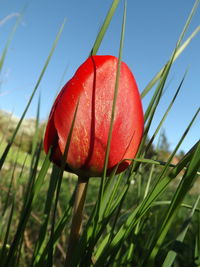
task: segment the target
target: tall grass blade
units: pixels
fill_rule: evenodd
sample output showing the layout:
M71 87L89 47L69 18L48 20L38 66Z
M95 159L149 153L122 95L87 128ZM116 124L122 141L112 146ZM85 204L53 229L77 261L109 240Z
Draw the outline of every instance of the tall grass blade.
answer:
M53 197L52 193L53 194L56 193L55 201L53 209L52 217L51 230L50 237L48 243L44 243L44 237L41 232L41 239L36 250L35 257L33 261L34 266L44 266L44 264L47 264L46 261L50 264L52 263L53 251L54 246L56 242L59 237L58 233L61 234L62 230L63 230L65 225L64 223L68 217L70 211L72 206L70 205L70 208L67 209L67 212L65 212L63 217L56 227L55 226L56 220L55 222L58 200L61 186L63 175L66 165L66 161L68 152L73 131L78 110L79 103L79 99L78 99L71 126L65 147L65 148L61 161L61 167L59 168L53 167L56 169L55 170L52 175L53 175L52 179L56 180L56 184L53 185L55 185L54 190L51 190L51 197ZM47 222L45 222L45 224L41 227L47 227ZM48 206L50 207L49 205L50 197L48 201ZM36 252L40 250L39 254ZM72 204L71 201L69 204ZM47 260L46 258L47 255Z
M112 133L114 122L115 113L117 97L118 93L119 80L120 76L120 72L122 57L122 53L124 41L125 28L126 16L126 0L125 2L124 9L124 13L122 25L121 36L119 52L117 69L115 87L114 92L114 96L113 100L111 117L110 126L108 137L107 145L106 149L105 160L104 164L103 175L101 181L100 189L99 194L99 202L100 208L99 212L100 218L102 217L102 213L101 209L102 205L102 199L105 185L105 181L107 169L109 154L110 150L110 146L112 137Z
M37 82L33 91L30 97L23 113L11 137L9 142L8 143L0 160L0 170L1 170L7 155L12 145L18 131L25 116L29 108L35 94L38 88L46 70L51 58L53 54L59 39L64 27L65 22L64 22L61 27L57 35L50 52L43 68L41 72Z
M200 164L200 141L199 143L194 154L188 167L174 195L170 206L162 224L161 223L160 229L157 234L157 240L158 241L154 240L154 244L152 244L152 248L149 251L150 252L151 252L150 258L150 262L153 262L158 252L160 247L163 242L168 231L172 223L178 209L183 199L193 184L197 176L196 174L199 168Z
M37 148L39 142L40 143L39 139L38 141L39 135L38 137L39 132L39 128L40 112L40 97L39 95L37 110L35 125L35 130L34 132L32 145L31 152L31 158L32 156L31 165L31 169L34 164L34 161Z
M145 151L147 152L150 147L152 144L154 140L162 126L165 120L173 105L178 95L184 81L186 76L186 72L185 74L179 85L179 86L174 96L167 109L158 125L153 135L147 145Z
M177 47L176 47L169 61L166 65L164 69L157 87L155 91L145 112L144 119L145 123L145 127L142 140L138 151L136 157L140 156L144 156L145 152L147 152L149 148L150 147L145 148L146 141L148 136L148 133L154 117L156 111L158 107L160 101L163 94L164 87L170 71L176 51ZM139 168L140 164L137 164L135 161L132 165L132 172L137 170ZM164 121L165 117L165 115L162 121L161 119L160 126L161 126ZM151 144L152 143L149 143L149 147Z
M120 43L118 60L116 76L116 80L115 84L113 101L112 108L110 126L106 150L104 165L103 174L101 178L101 182L99 192L98 199L96 204L96 208L90 219L89 223L92 223L92 228L91 225L87 227L85 231L77 249L79 255L83 255L85 246L87 243L84 237L89 238L87 233L86 232L90 231L90 243L89 247L92 249L89 249L87 258L90 259L94 245L95 245L97 239L98 227L98 223L102 218L104 211L105 210L101 208L106 206L103 203L103 196L105 188L106 175L110 146L110 144L112 136L112 131L114 120L116 103L118 91L119 78L120 74L120 69L122 57L122 53L124 38L125 29L126 13L126 2L125 0L124 11L123 20L122 24L121 37ZM77 257L73 257L72 262L72 266L77 266L78 262L78 261ZM103 25L108 25L106 21L107 17ZM117 2L119 1L114 1L113 4ZM93 54L95 50L92 50ZM105 226L103 225L102 229Z
M20 148L19 146L16 154L16 156L15 161L13 165L13 168L11 177L9 185L8 190L5 201L4 202L3 210L2 214L3 216L9 204L9 200L11 200L11 195L13 183L14 178L16 169L17 167L17 162L18 164L17 160L19 155Z
M47 229L51 210L57 183L57 178L59 173L59 169L58 169L55 164L52 169L52 171L49 184L46 201L43 214L43 222L41 226L39 235L38 240L36 244L34 254L33 253L32 265L34 265L38 262L43 250L45 246L47 241L45 239L48 232Z
M177 50L174 57L173 64L176 60L182 53L190 43L194 37L198 34L200 30L200 26L199 25L187 39ZM144 98L149 92L153 87L159 80L164 70L165 66L154 76L154 77L148 84L144 89L141 94L141 98ZM168 64L167 62L166 64Z
M7 227L4 239L3 244L1 248L0 255L0 262L2 267L6 267L5 264L5 259L6 259L5 255L7 254L6 247L8 245L8 241L11 225L13 217L14 207L14 201L13 201L11 206L9 219L7 225Z
M8 255L6 259L6 266L10 266L10 263L12 266L12 260L17 250L17 248L20 243L21 238L26 226L28 218L29 218L32 207L33 204L38 194L43 183L44 178L47 172L50 163L47 155L46 158L40 171L37 179L34 185L30 191L30 196L24 204L24 206L22 209L20 220L12 243L10 247Z
M0 73L1 73L4 63L7 53L9 47L16 31L20 23L22 18L22 14L20 14L17 19L15 24L12 29L8 38L2 54L0 60Z
M182 231L178 236L176 240L176 241L183 242L184 239L189 229L190 223L193 216L195 212L200 199L200 194L195 202L190 214L189 217L184 225L184 229ZM171 267L174 262L175 259L177 255L177 252L170 250L172 251L169 251L163 263L162 267Z
M70 145L71 138L72 136L75 123L79 105L80 97L77 102L77 103L70 129L66 144L64 152L62 158L60 172L57 178L58 180L57 184L55 201L54 206L52 217L51 230L50 238L49 243L48 256L47 261L48 265L52 264L53 258L54 239L54 232L56 220L56 214L59 196L61 186L63 175L64 169L65 171L66 161Z
M147 125L145 131L150 128L151 121L153 120L153 117L157 108L162 95L165 84L169 74L169 72L173 63L174 58L177 48L178 47L176 47L169 61L166 65L161 76L161 78L154 94L150 101L150 102L145 112L144 119L144 120ZM148 119L148 123L147 121Z
M183 39L193 17L196 11L200 1L198 0L196 0L189 16L186 22L182 32L179 39L177 43L177 50L174 56L173 62L175 61L188 45L195 36L200 30L200 26L197 27L184 43L181 46L181 43ZM157 82L160 78L162 74L165 67L165 65L155 76L145 88L141 94L141 98L145 97L147 94L151 89Z
M62 217L57 223L55 229L53 237L53 243L55 247L55 245L60 237L70 217L71 212L74 201L75 195L75 189L74 191L71 198L69 202L69 204L64 213ZM34 264L32 265L37 267L41 266L42 267L43 265L44 267L46 255L48 254L49 247L53 244L51 244L52 240L49 240L45 246L41 246L40 253L42 254L38 254Z
M200 212L199 212L197 220L198 224L197 225L197 234L195 240L195 249L194 254L195 264L198 266L200 266Z
M33 190L36 177L38 169L39 160L41 152L42 143L40 143L40 145L37 150L35 154L34 166L30 166L29 175L28 183L27 183L26 187L26 191L24 197L23 208L25 208L25 207L28 202L32 197L31 193Z
M108 12L103 24L97 37L93 46L92 51L91 49L90 55L96 55L97 52L103 39L109 25L114 14L117 7L119 3L119 0L113 0L113 2Z

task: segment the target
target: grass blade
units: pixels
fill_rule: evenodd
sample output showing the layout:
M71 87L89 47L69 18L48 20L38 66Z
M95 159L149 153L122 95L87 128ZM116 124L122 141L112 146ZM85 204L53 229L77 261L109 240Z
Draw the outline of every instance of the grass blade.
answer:
M187 72L186 72L180 83L178 88L172 100L163 116L154 133L146 147L145 152L147 152L154 140L157 134L161 128L169 112L173 105L180 90L185 79L186 75Z
M195 241L195 249L194 254L195 264L198 266L200 266L200 212L198 215L197 233Z
M117 7L119 3L119 0L113 0L113 2L108 12L103 24L97 37L93 46L92 51L91 49L90 55L96 55L97 52L103 39L109 25L114 14Z
M200 26L199 25L187 39L177 50L174 57L173 62L173 64L176 60L182 53L190 43L194 37L198 34L200 30ZM142 92L141 94L141 98L144 98L149 92L153 87L159 80L160 79L165 67L165 65L154 77L148 84ZM167 62L166 64L168 64Z
M175 61L188 45L195 36L200 30L200 26L199 25L182 45L181 44L181 43L183 39L193 17L196 11L200 1L198 0L196 0L189 16L186 22L182 32L177 43L177 49L174 55L173 62ZM145 88L141 94L141 98L145 97L147 94L151 89L157 82L160 78L165 68L165 67L168 63L155 75L155 76Z
M158 236L157 240L158 241L154 240L154 244L152 246L152 251L149 259L152 264L153 264L155 258L158 252L160 247L163 242L168 231L171 225L178 209L183 199L193 183L196 177L196 174L199 168L200 164L200 141L199 143L194 154L188 167L184 175L176 192L174 195L170 206L162 224L161 223L160 232L159 230L157 234ZM151 250L150 248L149 253Z
M107 143L105 159L104 166L103 174L100 187L99 196L99 204L101 208L102 206L102 200L105 184L105 180L107 169L109 154L113 128L114 122L115 111L117 98L118 92L119 81L121 64L122 58L122 54L124 39L125 30L126 14L126 0L125 2L124 9L124 13L122 25L121 36L119 52L117 69L115 87L114 92L114 96L113 100L111 117L110 126ZM103 211L102 213L101 209L100 208L99 212L101 218Z
M52 171L49 184L46 201L43 214L43 222L41 226L39 235L38 240L36 244L34 254L33 253L32 265L36 266L35 265L39 260L42 253L42 251L44 248L46 239L45 239L47 232L48 234L47 228L50 215L50 213L53 201L54 195L56 189L58 173L59 173L59 169L54 164Z
M101 208L106 206L102 204L103 200L103 196L105 189L105 185L106 175L108 160L110 145L112 135L112 131L114 119L116 102L117 99L118 87L120 72L121 61L122 57L122 53L124 38L125 29L126 13L126 0L125 2L124 9L124 13L122 25L121 36L119 52L117 68L116 79L114 91L114 95L112 109L110 125L106 150L106 152L104 164L104 168L100 186L99 191L98 199L96 204L96 208L90 219L88 228L86 229L84 233L77 249L79 255L83 255L84 255L85 251L84 251L86 243L86 242L85 238L90 239L89 249L87 257L89 259L91 258L91 254L93 250L93 248L96 242L96 238L98 231L98 223L102 218L104 212L105 211ZM77 266L78 262L78 261L77 257L73 257L72 262L72 266ZM106 24L107 17L103 25L107 25L109 24ZM89 236L85 233L89 231L90 232ZM118 2L119 1L114 1L113 4ZM91 229L91 225L92 223L93 227ZM92 54L94 51L96 50L92 50ZM79 257L82 258L81 256Z
M29 108L35 94L38 88L46 70L52 56L57 44L64 27L65 22L64 22L61 27L58 33L54 42L51 50L46 61L44 66L41 72L37 82L33 91L30 97L23 113L12 135L10 140L7 145L2 156L0 160L0 170L1 170L7 155L12 145L18 131L25 116Z
M35 130L33 138L32 146L31 151L31 169L34 164L34 161L37 148L38 144L39 143L40 143L38 139L39 131L39 127L40 111L40 97L39 95L37 110L35 125Z
M8 243L8 239L10 231L13 215L14 209L14 201L13 201L11 206L9 219L7 225L6 233L5 235L3 244L1 248L0 254L0 258L1 266L4 267L5 265L5 259L6 259L5 255L7 254L6 249L6 247Z
M1 73L4 63L7 53L9 47L16 31L20 23L22 18L22 14L20 14L17 19L15 24L12 30L13 31L11 31L5 46L2 54L0 60L0 73Z
M179 235L176 240L176 241L183 242L184 239L186 234L187 234L189 228L190 222L194 214L200 199L200 195L199 195L195 203L189 216L189 217L184 225L184 229L183 230ZM177 253L174 251L169 251L164 261L162 266L165 267L171 267L176 257Z
M9 251L8 255L6 259L6 266L10 266L12 260L14 255L15 255L17 247L19 244L23 233L25 229L28 218L29 218L32 206L38 194L44 179L45 175L46 174L50 163L48 157L49 156L47 156L44 162L37 179L30 193L30 196L24 204L24 206L21 213L21 217L18 225L17 230L10 248Z

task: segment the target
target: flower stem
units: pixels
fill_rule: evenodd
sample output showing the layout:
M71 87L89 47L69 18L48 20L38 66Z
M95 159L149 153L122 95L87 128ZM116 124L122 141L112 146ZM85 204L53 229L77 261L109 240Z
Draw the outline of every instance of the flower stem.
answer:
M89 178L79 176L78 179L77 187L74 205L72 221L70 234L68 243L68 247L65 264L65 267L70 267L72 258L77 246L79 240L81 229L82 223L82 219L83 211L86 195Z

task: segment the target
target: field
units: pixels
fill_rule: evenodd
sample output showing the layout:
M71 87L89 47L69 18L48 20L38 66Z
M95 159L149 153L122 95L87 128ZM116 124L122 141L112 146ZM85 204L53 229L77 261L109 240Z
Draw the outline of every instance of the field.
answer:
M29 120L25 118L28 109L39 86L63 29L62 25L36 84L20 118L15 118L13 114L0 111L0 263L0 267L51 266L114 266L141 267L150 266L179 267L200 266L200 141L194 144L189 151L180 153L179 149L194 123L199 115L199 107L172 152L168 147L167 138L161 130L162 126L181 90L185 75L171 97L171 101L152 136L149 135L149 130L155 118L157 109L165 95L166 84L170 76L171 69L176 59L187 47L199 31L199 27L183 42L188 27L197 7L198 1L196 1L193 9L170 57L165 65L152 79L141 94L141 100L151 91L152 97L144 114L144 131L139 149L129 168L116 176L115 170L107 177L105 159L103 177L92 177L88 180L86 199L77 204L77 199L81 178L74 174L65 170L65 163L62 159L61 168L50 162L50 156L44 153L43 140L46 122L41 123L39 118L40 104L38 101L37 118ZM114 13L119 1L114 0L91 50L91 56L96 54ZM125 4L121 35L121 40L119 52L119 61L121 63L126 15L126 6ZM0 72L3 66L9 44L8 42L0 58ZM81 212L73 212L75 205L84 205L83 218ZM71 232L77 231L75 224L80 224L80 236ZM106 156L109 156L109 140L106 149ZM159 142L155 146L154 139L159 135ZM67 139L64 158L69 148ZM118 72L116 80L115 97L117 94L117 88ZM73 135L73 124L71 128ZM113 131L111 127L109 133Z

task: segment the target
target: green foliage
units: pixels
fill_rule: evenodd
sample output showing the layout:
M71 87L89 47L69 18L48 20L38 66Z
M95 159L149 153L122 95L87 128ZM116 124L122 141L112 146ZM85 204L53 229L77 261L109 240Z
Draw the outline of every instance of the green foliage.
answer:
M191 149L177 158L177 152L199 114L200 110L198 109L179 141L174 150L170 152L166 136L164 132L160 135L160 144L156 149L152 144L176 99L184 81L185 75L178 86L175 95L171 97L171 101L153 135L149 137L149 130L160 102L164 96L163 92L173 64L176 59L183 51L200 29L199 26L183 44L183 39L199 2L197 0L174 50L167 63L143 91L142 98L152 89L153 95L145 113L145 130L139 151L130 168L122 174L116 175L114 171L110 176L106 178L106 166L107 162L105 158L105 172L101 178L90 178L86 200L82 233L75 252L71 257L71 266L165 266L200 266L200 214L199 195L200 183L199 179L200 153L200 142L196 143ZM5 122L5 116L0 114L0 151L1 155L0 164L0 266L4 267L31 266L64 266L70 229L71 218L76 190L77 176L64 171L64 159L61 169L51 164L49 160L49 155L44 156L42 146L42 138L45 124L39 125L40 99L38 102L37 117L33 125L34 131L29 136L23 128L24 118L47 67L63 27L63 25L49 55L22 115L13 128L9 128L9 122L12 116ZM91 53L96 54L119 2L114 0L92 49ZM118 73L122 56L123 38L125 26L126 5L125 7L119 52ZM70 136L63 156L66 157L70 141ZM116 97L119 75L117 75L115 93ZM75 112L70 134L72 134L73 126L76 116ZM115 105L114 99L112 118L114 117ZM106 153L109 154L109 140ZM6 55L3 50L2 59ZM110 135L113 128L111 122Z

